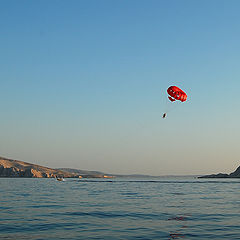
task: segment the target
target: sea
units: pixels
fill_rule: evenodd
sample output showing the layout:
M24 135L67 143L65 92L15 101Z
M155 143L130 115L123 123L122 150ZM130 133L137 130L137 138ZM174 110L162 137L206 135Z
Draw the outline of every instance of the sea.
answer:
M212 239L220 240L225 239L229 240L240 239L240 179L199 179L192 177L163 177L159 178L149 178L145 179L129 178L101 179L67 179L63 181L47 178L0 178L0 239L8 240L12 239L16 240L29 239L33 240L78 239L125 240L176 239Z

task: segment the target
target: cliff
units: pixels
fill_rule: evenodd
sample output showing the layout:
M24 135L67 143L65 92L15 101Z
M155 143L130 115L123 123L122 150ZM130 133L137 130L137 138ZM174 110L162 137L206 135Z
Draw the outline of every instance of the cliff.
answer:
M1 157L0 158L0 177L17 177L38 178L49 178L62 177L66 178L73 177L78 177L76 174L67 172L65 171L54 169L46 167L21 161L9 159Z
M206 175L198 177L199 178L240 178L240 165L235 171L229 174L223 173L216 174Z

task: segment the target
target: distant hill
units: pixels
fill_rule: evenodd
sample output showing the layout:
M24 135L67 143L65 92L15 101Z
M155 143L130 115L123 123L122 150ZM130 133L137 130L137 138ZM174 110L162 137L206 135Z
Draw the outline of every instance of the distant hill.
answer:
M58 170L65 171L71 173L82 175L106 175L105 173L98 171L94 171L82 170L70 168L57 168Z
M67 178L72 177L77 177L76 174L71 173L60 170L50 168L41 166L39 165L29 163L17 160L14 160L6 158L0 157L0 177L19 177L40 178L46 178L63 177Z
M229 174L223 173L214 174L201 176L197 178L240 178L240 165L235 171Z
M158 178L158 176L154 176L138 174L121 175L119 174L109 174L98 171L92 171L82 170L70 168L59 168L55 169L42 166L35 164L27 163L27 162L0 157L0 177L15 177L38 178L54 178L58 177L71 178L110 178L115 177L120 178L124 177L139 178ZM206 175L198 178L240 178L240 166L236 171L230 174L221 174L223 173L218 174Z
M151 176L138 174L128 175L118 175L108 174L98 171L94 171L82 170L70 168L59 168L55 169L42 166L35 164L27 163L27 162L0 157L0 177L15 177L38 178L54 178L58 177L71 178L101 178L124 177L145 178L153 177Z
M79 169L64 168L54 169L38 165L25 162L17 160L7 159L9 158L0 157L0 177L17 177L38 178L55 178L59 177L70 178L109 178L113 177L101 172L95 171L77 170Z
M121 178L129 177L136 178L153 178L154 176L139 174L129 174L131 175L115 174L105 173L98 171L92 171L82 170L70 168L57 168L60 170L76 174L78 174L84 177L85 176L94 176L92 177L101 176L113 176Z

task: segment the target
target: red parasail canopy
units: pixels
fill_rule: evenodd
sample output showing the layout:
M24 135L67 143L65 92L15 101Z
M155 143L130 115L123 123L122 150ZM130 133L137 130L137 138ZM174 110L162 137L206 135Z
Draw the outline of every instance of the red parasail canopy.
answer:
M183 102L187 100L187 94L179 88L176 86L171 86L167 89L167 93L171 96L168 96L169 100L173 102L174 101L178 100L182 102Z

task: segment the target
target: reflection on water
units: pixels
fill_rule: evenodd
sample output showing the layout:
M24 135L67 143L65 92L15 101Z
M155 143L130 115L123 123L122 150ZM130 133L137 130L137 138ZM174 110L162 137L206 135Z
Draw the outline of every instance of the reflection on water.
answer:
M238 195L240 180L235 179L217 180L210 181L205 179L183 178L161 178L148 180L140 179L113 179L109 180L85 179L68 179L64 182L53 179L46 179L0 178L0 239L104 239L213 239L239 239L240 234L239 209L240 200Z

